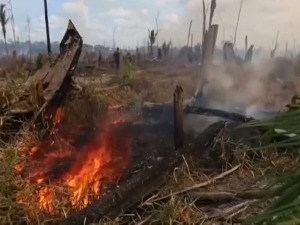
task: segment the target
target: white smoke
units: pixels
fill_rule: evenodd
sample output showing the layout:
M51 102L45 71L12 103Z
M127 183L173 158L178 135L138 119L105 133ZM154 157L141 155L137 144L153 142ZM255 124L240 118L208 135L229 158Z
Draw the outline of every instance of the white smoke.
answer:
M266 60L255 64L242 66L232 65L222 65L213 67L209 72L206 77L208 84L204 87L203 92L208 104L207 107L235 112L239 111L239 107L243 109L244 113L250 116L257 116L261 117L263 116L256 113L260 111L279 111L288 103L293 95L297 94L297 90L294 88L285 89L284 84L291 82L296 82L297 78L294 74L290 74L294 71L290 68L286 69L272 61ZM283 72L284 81L279 82L277 77L271 74L279 74Z

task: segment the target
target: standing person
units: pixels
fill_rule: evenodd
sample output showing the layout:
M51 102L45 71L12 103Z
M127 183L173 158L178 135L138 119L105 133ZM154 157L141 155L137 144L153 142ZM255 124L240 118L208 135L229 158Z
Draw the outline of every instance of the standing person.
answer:
M162 58L162 53L161 48L158 48L158 60L161 60Z
M102 62L102 55L100 50L99 49L98 58L98 64L99 66Z
M116 66L117 71L119 71L120 65L120 51L118 46L116 50L114 53L115 64Z

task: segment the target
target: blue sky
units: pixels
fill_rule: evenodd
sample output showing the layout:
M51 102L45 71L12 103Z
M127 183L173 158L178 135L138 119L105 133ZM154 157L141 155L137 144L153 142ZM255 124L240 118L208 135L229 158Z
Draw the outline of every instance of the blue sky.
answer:
M105 41L106 45L112 45L112 34L115 27L116 29L116 44L122 46L135 46L137 42L142 43L147 41L147 32L148 28L155 28L155 18L158 12L160 12L159 21L159 26L161 30L159 37L159 41L168 40L172 39L175 45L184 45L187 40L187 34L189 22L193 18L193 25L192 32L194 35L194 42L199 42L201 39L202 21L202 0L90 0L48 0L48 6L51 37L52 41L60 41L68 20L71 19L81 34L85 42L92 44L103 44ZM300 0L245 0L240 21L237 40L238 46L243 47L245 34L249 36L249 41L253 43L257 46L262 46L266 48L270 48L278 30L280 32L279 37L280 47L284 48L287 41L289 42L289 46L294 46L294 40L300 39L300 23L300 15L298 11L300 7ZM17 35L20 39L27 40L28 38L26 27L26 18L30 16L31 39L34 41L45 41L44 11L43 0L11 0L13 8L17 30ZM214 21L220 25L218 43L219 45L223 39L228 40L232 40L236 23L240 0L217 0L217 9ZM12 33L10 28L8 28L8 38L12 37ZM7 0L0 0L1 4L7 2ZM296 42L295 47L299 46Z

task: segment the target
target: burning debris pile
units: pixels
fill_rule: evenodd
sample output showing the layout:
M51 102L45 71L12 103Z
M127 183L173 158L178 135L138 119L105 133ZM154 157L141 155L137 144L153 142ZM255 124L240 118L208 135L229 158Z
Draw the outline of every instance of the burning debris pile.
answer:
M93 201L100 198L103 193L103 182L112 182L117 180L128 166L130 159L130 155L132 136L122 124L125 120L121 119L117 120L106 118L102 123L94 125L95 124L77 124L67 125L63 117L46 140L42 140L39 145L28 148L24 147L21 154L26 161L17 165L17 170L29 185L37 184L34 197L32 196L38 203L39 208L48 213L57 215L63 213L58 211L65 207L74 210L78 210L83 208ZM22 202L22 195L19 195L19 201Z

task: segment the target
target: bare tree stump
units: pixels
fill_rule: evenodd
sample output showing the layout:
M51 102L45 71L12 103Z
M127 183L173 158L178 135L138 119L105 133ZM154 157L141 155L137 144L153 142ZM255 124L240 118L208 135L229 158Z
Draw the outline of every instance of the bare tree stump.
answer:
M183 146L184 142L183 120L183 91L182 87L177 85L174 94L174 145L175 149L181 148Z
M1 107L0 118L3 118L0 124L0 131L7 134L11 129L15 135L25 122L30 122L32 124L41 119L42 114L50 119L56 111L65 101L74 86L72 76L77 65L79 57L81 53L82 45L83 41L80 35L71 21L70 20L65 34L60 44L60 53L53 63L49 61L31 77L27 81L25 84L25 88L24 93L19 96L17 100L11 101Z

